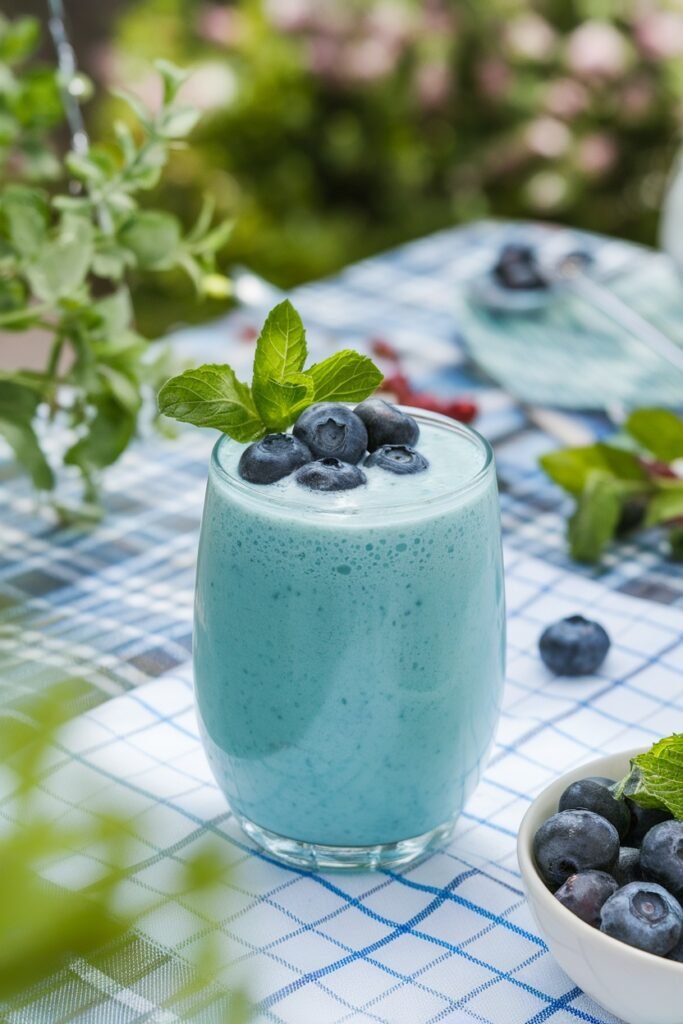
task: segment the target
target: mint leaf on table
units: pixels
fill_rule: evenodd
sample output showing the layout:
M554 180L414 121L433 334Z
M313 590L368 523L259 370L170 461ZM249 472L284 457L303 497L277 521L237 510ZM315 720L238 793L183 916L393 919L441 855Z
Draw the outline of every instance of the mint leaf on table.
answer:
M539 463L551 479L572 494L580 494L586 486L590 473L597 470L613 478L625 480L646 481L647 475L638 458L634 453L602 443L598 443L590 446L563 449L540 456Z
M632 759L630 773L619 784L615 792L617 797L628 797L642 807L667 810L677 819L683 820L683 734L674 734L655 743L648 752L638 755Z
M602 471L593 469L589 471L584 489L579 497L576 509L569 521L568 534L571 556L581 562L594 562L598 560L604 548L614 535L620 516L623 489L619 482Z
M309 368L307 372L314 384L314 401L359 402L372 394L382 381L383 375L368 356L346 348Z
M652 498L648 507L645 519L645 525L649 527L683 518L683 480L678 482L678 487L671 487L659 490Z
M199 426L212 427L220 430L241 442L253 441L263 436L266 430L255 404L249 386L237 380L235 373L229 365L207 364L195 369L187 370L169 380L160 390L158 400L160 412L170 417Z
M644 408L633 412L626 421L625 428L636 441L659 460L669 462L683 457L683 420L671 411L659 408Z

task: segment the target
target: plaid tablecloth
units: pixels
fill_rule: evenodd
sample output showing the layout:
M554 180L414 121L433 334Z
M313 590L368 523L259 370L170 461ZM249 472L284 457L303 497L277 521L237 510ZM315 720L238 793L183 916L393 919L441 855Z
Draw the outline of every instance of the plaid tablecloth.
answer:
M109 474L106 487L107 520L91 532L56 528L48 511L36 512L27 487L6 462L1 468L0 604L4 702L19 702L51 679L78 678L83 684L59 754L43 782L46 804L55 817L96 813L109 799L126 812L139 840L125 887L132 901L149 891L169 897L165 905L144 917L137 932L90 963L78 960L1 1012L9 1024L171 1024L183 1020L221 1024L228 1018L229 986L244 981L255 1004L255 1020L280 1024L430 1024L465 1021L499 1024L583 1021L605 1024L612 1019L578 990L556 965L535 929L522 894L514 851L517 824L533 796L559 773L602 753L644 744L683 725L683 571L666 560L663 542L655 532L610 554L600 569L579 568L568 560L563 542L565 499L535 468L536 456L556 443L530 423L525 412L469 364L446 300L452 281L444 269L446 250L477 261L482 234L470 229L442 234L372 260L332 281L308 286L295 296L319 350L381 334L406 351L414 378L434 391L475 391L484 411L478 426L496 442L501 486L509 625L508 677L502 718L493 757L449 844L412 869L353 875L312 875L276 864L242 836L211 777L196 734L189 664L193 570L210 437L193 430L174 443L151 438L136 445ZM537 658L537 637L546 623L579 609L600 620L612 635L613 648L598 675L572 682L551 678ZM175 868L208 836L235 871L208 906L177 895ZM223 358L240 364L250 360L249 329L259 316L241 312L218 326L179 339L180 347L196 346L197 360L220 344ZM213 990L187 1002L188 957L201 934L218 926L227 967ZM422 269L398 320L387 298L416 264ZM97 850L80 853L76 873L98 866ZM439 311L422 301L425 284L442 292ZM605 431L605 420L583 416L582 430ZM68 885L75 866L70 862L52 876ZM0 797L0 817L12 818L12 800ZM358 316L358 282L363 281L365 315ZM350 337L349 318L358 318L356 336Z

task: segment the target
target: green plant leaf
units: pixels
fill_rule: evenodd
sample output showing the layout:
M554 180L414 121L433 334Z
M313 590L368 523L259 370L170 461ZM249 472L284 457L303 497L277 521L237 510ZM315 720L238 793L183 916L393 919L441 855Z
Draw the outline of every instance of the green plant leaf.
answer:
M93 229L91 224L82 217L73 216L65 218L59 237L43 245L37 258L27 267L26 275L37 297L46 301L53 301L60 298L71 296L85 280L92 260L93 250Z
M10 22L6 22L0 35L0 60L10 65L16 64L24 60L32 54L37 47L40 36L40 23L35 17L23 17Z
M683 527L679 526L674 526L669 532L670 556L673 561L678 562L683 562Z
M575 448L567 448L545 454L539 460L541 466L552 480L571 493L577 495L581 493L586 486L589 474L596 469L616 479L647 482L648 477L638 458L634 453L602 443L598 443L590 446Z
M54 475L40 446L34 430L30 422L4 419L0 411L0 433L5 439L13 450L18 462L30 476L34 487L40 490L51 490L54 486Z
M268 380L253 394L258 411L265 426L272 431L283 431L296 420L300 412L314 401L314 384L307 373L296 373L289 376L283 381Z
M683 419L669 410L658 408L645 408L634 411L626 421L625 428L636 441L659 460L669 462L683 457Z
M180 88L187 79L189 74L187 70L176 65L168 60L162 58L155 60L154 65L162 78L164 89L164 104L169 104L174 100Z
M268 315L258 338L255 352L253 378L253 389L256 396L261 386L273 381L280 384L293 374L301 372L306 358L307 350L305 331L301 318L289 300L285 300L273 308Z
M676 819L683 820L683 734L675 734L656 742L648 752L638 755L631 760L631 771L618 785L614 795L621 797L628 797L642 807L668 810Z
M382 381L383 375L370 358L355 351L343 350L312 366L306 371L314 383L314 401L360 402L373 393Z
M2 209L7 223L9 240L21 256L31 258L38 252L45 241L48 223L48 204L44 193L19 185L9 185L4 191L2 198Z
M118 335L130 326L133 312L130 294L125 287L105 298L100 300L94 304L94 309L101 319L106 332L111 336Z
M669 488L657 492L651 499L648 505L644 524L649 527L675 520L683 517L683 480L677 489Z
M160 211L141 211L134 214L119 231L118 238L120 244L134 255L138 266L143 270L166 269L174 264L181 236L180 222L174 216Z
M613 537L619 520L621 504L622 489L616 481L601 470L589 470L584 489L579 498L576 509L568 523L568 535L572 557L578 561L592 563L598 561L605 546Z
M87 476L94 470L103 468L114 462L126 448L134 435L137 421L136 413L127 408L112 395L105 395L98 400L94 414L88 424L87 433L66 452L64 459L66 464L78 466Z
M201 112L195 108L187 106L170 107L163 112L158 121L157 129L166 139L181 139L189 135L201 117Z
M238 381L232 368L227 365L208 364L195 369L187 370L166 382L159 392L158 401L160 413L199 426L216 428L241 442L256 440L266 432L252 396L249 386Z

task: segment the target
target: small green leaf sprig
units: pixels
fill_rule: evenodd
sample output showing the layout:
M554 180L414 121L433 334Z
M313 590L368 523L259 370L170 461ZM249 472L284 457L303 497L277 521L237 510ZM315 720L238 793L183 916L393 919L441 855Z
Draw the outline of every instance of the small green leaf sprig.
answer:
M185 371L166 382L159 393L158 404L161 413L177 420L199 426L216 428L240 442L253 442L268 433L286 430L310 404L321 401L358 402L371 395L383 380L382 374L369 357L350 349L340 351L304 370L307 353L305 329L300 316L289 300L285 300L270 311L257 340L251 386L240 382L229 364L208 364Z
M548 476L576 499L576 508L568 523L568 540L572 557L581 562L597 563L606 547L613 539L634 529L661 526L668 527L672 559L683 560L683 475L677 474L671 464L683 458L683 419L667 409L645 408L633 412L625 422L623 432L611 441L582 447L564 449L546 454L538 460Z
M638 755L631 760L630 773L617 785L614 795L618 798L628 797L642 807L669 811L675 819L683 820L683 734L674 734L656 742L649 751Z
M136 433L145 391L159 383L156 365L147 355L148 341L136 329L129 274L136 271L162 272L178 266L190 277L199 293L224 298L230 294L230 282L215 270L216 253L228 240L232 223L213 224L214 204L207 198L194 227L184 235L179 219L164 210L140 209L140 196L158 184L172 148L178 147L195 125L200 114L178 96L187 73L166 61L157 62L164 98L153 114L134 96L122 95L132 116L114 123L115 141L71 152L46 168L47 133L54 123L56 102L64 119L54 67L37 73L26 62L38 41L38 26L33 18L10 23L0 17L0 165L18 155L19 180L0 186L0 331L6 334L3 345L20 344L25 331L38 329L51 341L44 369L0 373L0 432L37 489L51 491L55 486L56 459L48 460L43 446L47 430L38 423L55 419L71 428L73 441L61 455L64 465L78 468L84 481L85 504L77 511L98 514L98 473L118 459ZM56 162L59 176L70 183L59 192L28 183L42 166L53 178ZM36 154L40 136L42 158L27 164L27 155ZM1 95L6 78L12 86L7 95ZM40 120L41 97L47 113Z

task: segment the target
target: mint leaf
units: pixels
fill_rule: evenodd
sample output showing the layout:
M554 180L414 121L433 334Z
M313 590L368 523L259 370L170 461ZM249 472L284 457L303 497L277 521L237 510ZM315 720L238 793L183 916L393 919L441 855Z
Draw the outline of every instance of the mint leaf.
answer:
M668 462L678 458L683 458L683 420L672 412L665 409L645 408L633 412L626 421L625 428L639 444L661 461Z
M152 210L137 212L124 224L117 237L121 245L135 256L138 267L144 270L166 269L172 266L175 260L181 237L181 227L176 217L166 213Z
M21 256L30 258L37 254L45 239L48 223L48 206L44 193L19 185L11 185L6 188L2 202L2 210L6 219L10 241Z
M58 238L43 245L37 258L27 267L26 275L38 299L50 302L63 297L69 297L84 283L91 263L93 252L93 230L91 224L83 218L73 217L66 221Z
M300 412L314 401L314 385L309 375L304 373L295 373L280 382L270 379L263 383L254 396L259 413L266 427L273 431L283 431L296 420Z
M646 526L654 526L683 517L683 480L677 489L669 488L659 491L654 495L649 503L645 521Z
M252 441L264 436L265 429L248 386L238 381L232 368L227 365L208 364L195 369L187 370L166 382L159 392L158 401L160 412L173 418L199 426L212 427L222 431L240 442Z
M293 374L299 373L302 369L307 355L307 348L304 327L301 318L289 300L285 300L273 308L268 315L257 341L254 361L253 382L254 397L257 403L259 391L270 382L282 383Z
M615 790L617 797L628 797L642 807L668 810L676 819L683 820L683 734L674 734L655 743L649 752L638 755L631 760L631 771Z
M309 368L307 372L314 384L314 401L360 402L373 393L382 381L383 375L370 358L353 350L347 349L335 354Z
M589 474L598 469L606 475L620 480L647 481L647 475L636 455L628 451L601 443L578 448L569 448L549 453L540 457L539 463L551 479L572 494L580 494L587 485Z
M578 561L592 563L598 561L604 547L613 537L619 520L622 489L616 481L600 470L591 470L588 475L585 487L579 498L576 510L569 521L568 532L571 555Z

